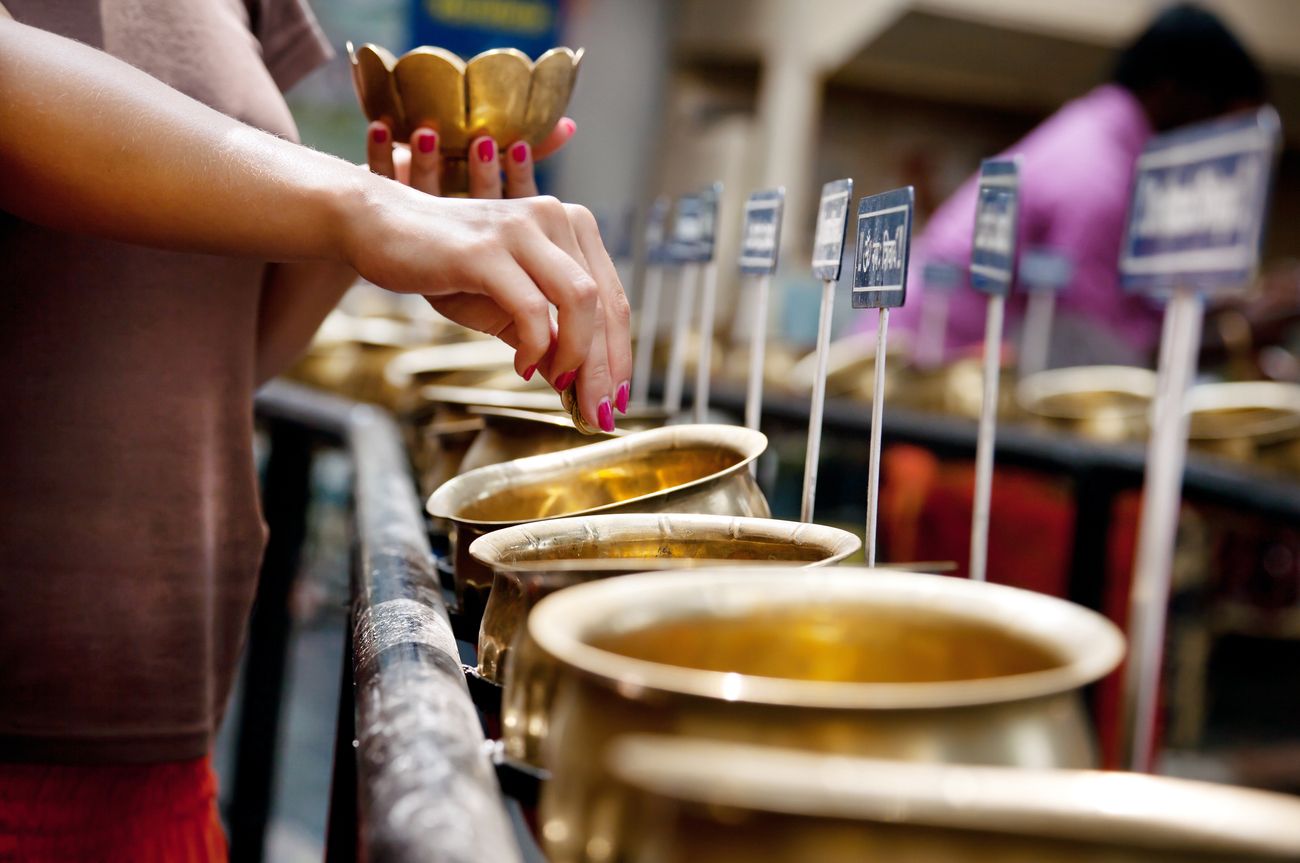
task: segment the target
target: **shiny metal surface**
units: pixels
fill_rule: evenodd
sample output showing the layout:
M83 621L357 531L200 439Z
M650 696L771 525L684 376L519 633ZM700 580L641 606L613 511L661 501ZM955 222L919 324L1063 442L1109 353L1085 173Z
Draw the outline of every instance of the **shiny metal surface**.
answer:
M1218 455L1300 475L1300 385L1265 381L1204 384L1194 386L1189 395L1189 435L1193 446Z
M852 335L830 342L827 355L826 397L854 397L870 401L874 387L875 347L874 333ZM798 393L811 393L816 367L816 352L804 356L791 368L784 384L786 388ZM886 397L894 390L897 384L897 372L906 364L909 351L905 334L896 334L893 343L888 345L886 359Z
M503 408L471 406L468 413L481 419L484 426L468 449L460 463L458 473L472 470L520 458L560 451L602 440L608 440L626 433L620 432L609 434L597 431L591 436L577 430L570 419L563 415Z
M474 541L469 550L471 557L493 571L493 586L487 602L478 641L478 669L481 677L498 682L507 657L529 611L540 599L560 589L577 584L682 561L785 561L820 567L842 560L861 547L858 538L846 531L826 526L768 519L688 514L609 514L530 523L489 533ZM530 568L538 562L552 562L555 567ZM522 749L535 749L535 744L524 743Z
M1094 745L1077 691L1112 670L1123 655L1123 637L1109 621L1094 613L1058 599L998 585L910 573L842 567L816 570L736 570L638 575L581 585L549 596L532 609L524 638L506 675L507 700L518 669L540 660L557 664L552 709L546 716L520 717L544 737L540 760L553 775L540 813L552 861L580 860L588 812L610 787L601 759L610 739L629 732L652 732L902 760L1040 767L1086 767L1094 763Z
M491 584L491 572L468 553L470 543L487 532L527 522L600 512L688 512L765 517L770 515L768 504L747 466L766 449L767 437L753 430L719 425L683 425L650 430L560 452L514 460L464 473L440 487L428 500L429 515L449 520L453 525L452 542L455 548L455 581L463 613L480 614Z
M1020 381L1016 388L1017 403L1022 410L1049 427L1104 441L1138 440L1145 437L1148 427L1147 418L1156 387L1155 373L1147 369L1129 366L1081 366L1048 370L1030 375Z
M583 52L563 47L552 48L535 61L513 47L486 51L466 62L447 49L421 46L398 58L384 48L370 43L355 47L348 43L354 85L366 119L385 121L398 141L406 141L419 126L429 126L440 134L440 150L446 157L463 159L470 140L488 134L503 147L522 140L536 147L552 130L568 104Z
M1061 861L1065 863L1153 863L1176 860L1191 863L1238 863L1300 859L1300 799L1285 795L1147 775L1073 770L1045 770L918 764L815 754L795 750L666 737L632 736L615 741L607 760L620 792L597 803L587 844L591 850L617 849L616 859L630 863L739 863L743 861L846 863L876 859L900 863L980 863L984 861Z
M419 395L426 403L468 406L475 405L489 407L512 408L522 410L559 412L563 410L559 394L549 387L509 390L475 386L432 384L418 388Z

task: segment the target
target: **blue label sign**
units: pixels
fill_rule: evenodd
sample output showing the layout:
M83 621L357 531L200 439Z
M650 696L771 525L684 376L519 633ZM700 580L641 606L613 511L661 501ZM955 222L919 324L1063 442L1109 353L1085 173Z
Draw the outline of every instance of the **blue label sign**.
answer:
M905 298L910 242L914 205L914 189L910 186L863 198L858 207L857 238L852 297L852 308L889 308L901 306Z
M1065 255L1053 249L1039 247L1025 250L1022 254L1019 262L1018 281L1027 291L1059 293L1073 279L1074 267L1072 260Z
M823 186L815 232L812 265L813 275L820 280L839 280L849 206L853 190L853 181L847 178L830 182Z
M970 270L972 287L984 293L1005 295L1010 292L1013 281L1016 255L1019 179L1019 163L1017 158L1005 159L987 159L982 162L980 174Z
M645 228L645 248L646 260L649 265L661 266L671 262L667 232L668 228L668 218L671 207L671 200L666 196L659 196L653 202L647 214Z
M926 289L944 293L950 293L962 282L964 275L964 270L957 265L944 261L932 261L925 264L922 270L922 279Z
M1280 124L1277 113L1269 106L1249 113L1190 126L1152 139L1138 159L1125 241L1122 248L1120 268L1126 288L1160 295L1182 285L1212 295L1246 287L1257 265L1274 159L1280 142Z
M712 260L714 252L717 207L721 192L721 183L717 183L695 195L684 196L678 200L670 252L672 259L679 263L705 263Z
M752 193L745 204L743 230L739 260L741 273L758 275L775 273L777 265L785 189L781 188L763 190Z

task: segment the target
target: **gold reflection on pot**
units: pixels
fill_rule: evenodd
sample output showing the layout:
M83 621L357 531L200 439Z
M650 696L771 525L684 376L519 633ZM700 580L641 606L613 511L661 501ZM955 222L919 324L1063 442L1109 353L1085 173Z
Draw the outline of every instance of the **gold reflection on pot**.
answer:
M589 859L604 859L603 851L626 863L748 863L759 860L775 863L886 861L893 863L1030 863L1164 863L1175 860L1202 863L1240 863L1300 859L1300 800L1287 795L1154 776L1075 770L1038 770L903 763L680 738L633 736L616 740L607 759L619 792L595 803L586 843Z
M1193 387L1189 396L1190 411L1189 434L1193 446L1205 451L1236 460L1300 475L1300 385L1275 382L1244 382L1205 384Z
M542 809L542 827L553 862L581 860L587 813L610 789L602 759L609 740L629 732L664 733L902 760L1042 767L1087 767L1094 762L1094 748L1078 690L1114 669L1123 654L1123 638L1113 624L1092 612L1055 598L1003 586L936 576L842 567L791 572L770 569L637 575L585 584L548 596L535 607L506 679L508 700L517 668L535 662L534 653L557 665L550 714L519 718L544 735L541 760L552 775Z
M499 680L502 668L530 609L546 595L575 584L652 568L656 564L684 561L785 561L820 567L843 559L861 547L857 536L836 528L778 520L690 514L613 514L530 523L493 532L475 540L469 550L474 559L493 570L493 585L486 606L478 643L478 671L486 680ZM523 752L533 747L525 741L513 748ZM555 565L538 569L532 566L540 562Z
M1156 389L1155 373L1151 370L1128 366L1079 366L1038 372L1021 380L1016 389L1016 399L1023 410L1046 426L1102 441L1142 440L1147 430L1147 415Z
M748 467L766 449L767 437L750 429L713 425L681 425L634 433L620 438L559 452L511 461L467 472L443 485L429 499L427 509L432 516L452 521L457 593L463 613L479 616L491 585L491 570L473 559L468 550L473 541L487 532L526 522L599 512L684 512L765 517L771 512Z

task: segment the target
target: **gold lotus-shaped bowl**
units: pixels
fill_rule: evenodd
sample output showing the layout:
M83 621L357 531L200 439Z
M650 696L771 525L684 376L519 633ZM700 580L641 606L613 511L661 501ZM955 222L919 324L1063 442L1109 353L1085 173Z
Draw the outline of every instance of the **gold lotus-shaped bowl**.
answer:
M569 101L583 52L563 47L552 48L534 62L520 50L509 48L488 50L467 61L442 48L421 46L398 58L380 46L368 43L355 48L348 42L354 85L367 120L385 122L397 140L405 142L418 127L427 126L438 132L440 150L445 157L464 157L470 141L487 134L504 147L522 140L533 146L540 144L558 123Z
M617 849L610 857L628 863L682 863L686 861L794 863L811 860L829 863L886 860L896 863L984 863L1031 860L1058 863L1244 863L1300 859L1300 800L1289 795L1155 776L1087 771L920 764L818 754L773 747L641 735L621 738L610 750L609 765L621 789L598 804L603 808L588 841L593 847Z
M530 523L489 533L474 541L469 550L472 557L493 570L493 581L478 640L478 671L483 678L499 682L506 659L531 608L546 595L577 584L623 574L722 561L772 561L822 567L846 558L861 546L860 539L846 531L826 526L771 519L692 514L609 514Z
M611 789L603 759L608 742L625 733L660 733L898 760L1058 768L1090 767L1096 758L1079 690L1115 669L1123 653L1123 637L1114 625L1096 613L1053 597L988 583L875 569L837 568L791 570L771 567L627 576L578 585L546 597L534 607L506 675L505 702L510 701L516 669L540 657L556 666L549 714L527 719L545 729L540 762L552 772L540 810L549 859L558 863L581 859L595 804Z

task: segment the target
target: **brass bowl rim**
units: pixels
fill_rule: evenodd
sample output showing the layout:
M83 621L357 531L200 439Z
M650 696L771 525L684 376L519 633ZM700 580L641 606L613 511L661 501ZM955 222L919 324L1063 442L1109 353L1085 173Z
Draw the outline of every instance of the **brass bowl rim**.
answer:
M1219 440L1241 438L1256 440L1287 437L1300 433L1300 385L1275 381L1246 381L1206 383L1192 386L1188 399L1188 410L1191 415L1219 410L1262 409L1278 411L1282 415L1250 423L1225 423L1223 427L1212 429L1189 428L1189 434L1193 440Z
M685 737L635 734L615 738L605 756L614 777L631 786L684 802L812 817L835 818L1099 843L1115 842L1146 848L1205 852L1261 854L1295 859L1300 853L1300 799L1285 794L1184 779L1112 771L973 766L889 760Z
M607 513L593 516L564 517L522 524L491 532L474 540L467 550L476 560L495 571L549 571L565 568L583 570L618 569L624 562L638 566L663 561L701 560L696 558L636 558L606 557L571 559L505 559L502 555L508 550L532 543L569 536L584 537L596 543L610 539L609 533L617 532L619 540L625 539L629 529L643 528L644 537L670 537L683 530L708 531L715 537L766 539L827 552L825 557L803 563L834 564L861 548L861 540L850 532L829 526L767 518L705 514L671 513ZM773 563L789 566L798 561L786 559ZM760 561L743 561L736 564L752 566ZM648 569L673 569L672 565ZM558 564L567 566L542 566L538 564ZM708 569L697 564L693 568Z
M606 457L631 456L638 450L657 448L672 449L688 444L713 445L737 453L741 459L724 469L688 482L584 510L528 520L532 523L605 512L671 493L677 493L744 470L767 448L767 437L760 432L743 427L708 424L670 426L632 433L624 436L556 452L522 458L474 469L449 480L433 492L427 502L426 511L436 518L449 519L457 524L487 527L519 525L521 520L474 520L455 514L467 502L480 499L498 491L535 472L556 468L571 471L586 463L603 461Z
M514 349L495 339L484 339L422 346L403 351L388 362L384 368L385 383L399 389L407 388L414 377L421 374L435 374L445 372L508 369L513 367Z
M486 425L491 426L493 419L515 420L563 428L576 432L571 416L563 413L550 413L526 409L475 404L468 407L466 412L485 418ZM601 432L601 437L627 435L628 431L617 429L613 432ZM593 437L594 441L602 438Z
M516 408L523 410L548 411L561 409L560 395L549 389L521 390L502 390L480 387L437 384L428 384L418 390L419 397L427 403Z
M532 610L526 626L535 643L558 662L621 692L652 692L777 706L856 710L942 709L1014 702L1059 694L1098 680L1116 667L1125 653L1124 637L1116 626L1100 614L1060 599L1007 586L937 575L843 566L835 568L764 568L635 575L577 585L543 598ZM909 683L850 683L776 678L688 668L626 657L586 644L582 638L632 614L632 624L669 620L723 610L738 611L860 601L875 599L901 599L963 619L1005 630L1054 652L1063 664L1046 670L983 679ZM1021 621L1019 628L1007 627L1007 621ZM653 616L655 610L672 612Z
M1092 416L1094 411L1087 409L1050 411L1041 406L1046 399L1064 396L1085 396L1090 394L1118 392L1145 399L1147 403L1121 412L1124 416L1141 416L1146 414L1155 395L1156 375L1152 370L1136 366L1112 365L1066 367L1046 370L1029 375L1019 381L1016 388L1016 400L1023 410L1046 418L1066 420L1084 420Z

